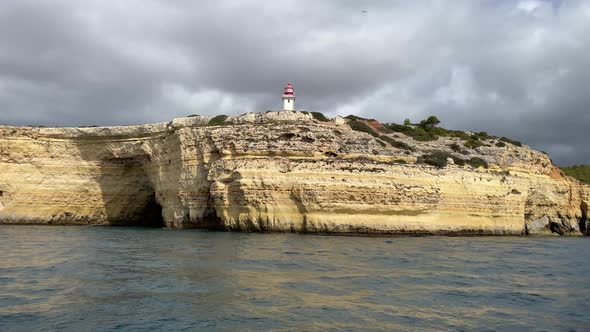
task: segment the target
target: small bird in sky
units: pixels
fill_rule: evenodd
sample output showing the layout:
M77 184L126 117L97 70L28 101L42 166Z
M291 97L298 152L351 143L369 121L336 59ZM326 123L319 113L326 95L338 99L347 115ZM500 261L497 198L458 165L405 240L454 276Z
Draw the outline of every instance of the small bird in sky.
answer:
M366 14L367 12L367 10L362 10L362 12Z

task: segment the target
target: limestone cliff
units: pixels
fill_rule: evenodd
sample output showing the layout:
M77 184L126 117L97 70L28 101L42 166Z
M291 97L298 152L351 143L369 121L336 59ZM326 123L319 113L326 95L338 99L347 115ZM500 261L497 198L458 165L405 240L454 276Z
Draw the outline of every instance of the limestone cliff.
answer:
M222 230L394 234L589 234L588 217L589 187L563 175L544 153L508 144L499 148L491 138L488 144L474 148L466 148L443 169L420 163L422 156L436 150L454 153L453 144L460 141L456 138L444 137L428 142L418 142L402 133L382 134L408 145L410 149L378 139L366 133L352 130L343 117L327 122L315 120L310 114L298 112L267 112L228 117L223 125L209 126L210 117L180 118L168 123L136 126L84 128L40 128L0 126L0 222L32 224L129 224L160 225L177 228L196 227ZM475 157L483 159L490 166L475 168L458 162Z

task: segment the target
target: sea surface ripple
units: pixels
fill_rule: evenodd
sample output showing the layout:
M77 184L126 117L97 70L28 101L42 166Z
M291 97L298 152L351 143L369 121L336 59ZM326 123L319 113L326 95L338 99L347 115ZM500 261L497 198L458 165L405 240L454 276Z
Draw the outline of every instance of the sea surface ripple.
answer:
M0 226L0 331L137 331L141 330L190 331L196 330L227 331L243 330L328 331L590 331L590 239L569 237L345 237L289 234L251 234L139 228L35 226Z

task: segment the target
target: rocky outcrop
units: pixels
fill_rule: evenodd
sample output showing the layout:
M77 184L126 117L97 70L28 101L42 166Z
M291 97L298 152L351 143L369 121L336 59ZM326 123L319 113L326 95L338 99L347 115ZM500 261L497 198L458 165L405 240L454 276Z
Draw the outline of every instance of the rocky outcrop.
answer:
M316 121L310 114L298 112L268 112L229 117L222 126L208 126L210 117L184 118L161 124L120 127L74 128L41 128L0 126L0 223L101 225L106 224L159 225L169 227L253 231L391 234L589 234L588 205L590 194L588 187L562 174L544 154L526 147L494 145L493 139L483 146L462 151L458 158L481 158L489 164L488 168L454 164L441 168L419 163L420 157L435 150L453 153L452 143L460 143L457 138L442 138L428 142L417 142L401 133L387 133L388 137L412 146L410 150L394 146L363 132L353 131L341 117L329 122Z

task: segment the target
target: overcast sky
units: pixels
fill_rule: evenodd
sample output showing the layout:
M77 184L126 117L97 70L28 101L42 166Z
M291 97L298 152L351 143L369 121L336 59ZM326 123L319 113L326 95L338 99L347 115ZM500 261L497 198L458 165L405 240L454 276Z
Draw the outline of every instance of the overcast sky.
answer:
M343 115L354 114L387 122L418 121L430 115L439 116L444 127L487 132L520 140L538 149L548 151L558 165L590 162L590 1L481 0L424 1L390 0L322 0L240 1L142 0L109 1L101 0L2 0L0 4L0 123L58 126L134 124L166 121L191 114L235 114L281 108L281 90L288 81L295 86L298 109Z

